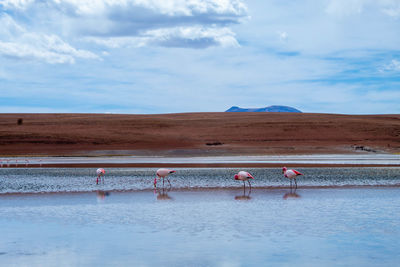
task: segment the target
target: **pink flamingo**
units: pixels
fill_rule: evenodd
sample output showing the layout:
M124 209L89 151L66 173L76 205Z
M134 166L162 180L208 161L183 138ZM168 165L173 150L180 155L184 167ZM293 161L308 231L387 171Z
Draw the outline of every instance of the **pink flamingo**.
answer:
M100 182L102 180L104 184L104 177L103 177L105 174L105 170L102 168L98 168L96 172L97 173L97 177L96 184L98 184L99 180L100 177Z
M154 180L154 186L156 189L157 185L157 177L160 179L162 178L163 180L163 188L164 186L164 178L166 178L168 182L170 187L171 187L171 184L168 178L167 177L169 174L177 172L174 170L167 169L163 168L160 168L162 169L158 169L156 173L157 176L155 179Z
M294 179L295 183L295 189L297 189L297 182L296 177L302 175L304 175L303 174L295 170L289 169L289 170L285 167L282 168L282 173L283 173L285 177L290 179L290 186L292 189L292 179Z
M237 175L236 173L234 177L235 180L239 180L243 181L244 189L245 191L245 181L248 181L248 183L251 191L251 184L249 180L250 179L254 179L254 178L250 173L243 171L239 171Z

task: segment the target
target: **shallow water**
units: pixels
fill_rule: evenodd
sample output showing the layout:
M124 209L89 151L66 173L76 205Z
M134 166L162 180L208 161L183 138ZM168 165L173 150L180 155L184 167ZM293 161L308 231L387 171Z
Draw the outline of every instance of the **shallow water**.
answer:
M114 191L145 190L152 190L156 169L150 168L107 168L104 184L96 185L96 168L90 168L6 168L2 168L0 172L0 194L9 193L31 193L54 192L87 192L99 190ZM305 175L298 177L298 186L305 187L368 186L400 186L400 167L372 167L370 168L303 168L297 169ZM243 182L235 181L232 177L241 169L227 168L180 168L169 177L174 189L227 188L238 188L243 186ZM254 188L286 187L290 185L289 180L283 177L281 168L246 168L256 178L251 181ZM163 181L158 181L160 187Z
M300 168L305 175L299 178L299 188L296 192L280 187L290 184L282 176L281 169L246 169L255 176L252 190L243 191L242 183L233 180L233 175L239 169L179 169L171 178L172 190L152 190L155 169L108 168L104 185L95 186L95 168L66 169L0 169L0 266L166 266L378 266L397 266L400 261L400 186L400 168ZM370 185L353 188L352 185Z
M400 226L400 188L347 188L301 189L292 194L286 189L255 189L249 194L239 189L198 190L185 190L154 193L150 191L120 192L99 192L67 194L32 194L4 195L0 197L0 266L93 266L97 265L152 266L282 266L397 266L400 261Z

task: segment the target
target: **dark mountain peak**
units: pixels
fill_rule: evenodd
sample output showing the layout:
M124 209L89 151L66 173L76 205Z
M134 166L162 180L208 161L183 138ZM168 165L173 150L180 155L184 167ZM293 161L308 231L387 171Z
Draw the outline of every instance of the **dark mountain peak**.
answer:
M274 105L270 106L262 108L242 108L235 106L233 106L224 112L287 112L302 113L301 111L295 108L289 107L287 106Z

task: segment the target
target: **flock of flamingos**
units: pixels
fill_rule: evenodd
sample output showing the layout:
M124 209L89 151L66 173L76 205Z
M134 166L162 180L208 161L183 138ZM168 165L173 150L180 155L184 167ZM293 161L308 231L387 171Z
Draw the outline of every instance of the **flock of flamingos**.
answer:
M157 181L161 179L164 187L165 178L171 188L170 180L168 178L169 175L176 172L175 170L165 169L167 168L162 168L157 170L156 174L156 178L154 180L154 188L157 188ZM294 181L295 189L297 189L297 182L296 177L304 174L292 169L287 169L286 167L282 167L282 172L286 178L290 179L290 188L292 188L292 181ZM247 181L251 191L251 185L250 180L255 178L248 172L244 171L240 171L234 175L234 179L239 181L243 181L244 190L246 185L245 182ZM103 168L98 168L96 172L97 174L96 184L99 184L99 181L104 183L104 179L105 171ZM0 160L0 166L3 167L3 164L8 166L9 168L12 163L10 159L6 159L4 163L3 160ZM29 164L29 160L20 160L19 162L27 167ZM15 166L18 166L18 160L15 160ZM39 160L40 166L42 166L41 160Z
M165 178L171 188L171 184L168 178L169 175L176 172L175 170L165 169L166 168L162 168L157 170L155 179L154 180L154 188L157 188L157 180L158 180L162 179L163 185L164 188L164 184ZM286 167L282 167L282 172L286 178L290 179L290 188L292 188L292 180L294 180L295 185L295 189L297 189L297 182L296 177L302 175L302 173L301 173L296 170L292 169L287 169ZM236 180L243 181L244 190L246 185L244 181L247 181L251 191L251 185L250 180L255 178L248 172L244 171L239 171L238 173L234 175L234 179ZM104 184L104 179L105 171L102 167L96 170L97 176L96 184L99 184L99 180L103 182Z

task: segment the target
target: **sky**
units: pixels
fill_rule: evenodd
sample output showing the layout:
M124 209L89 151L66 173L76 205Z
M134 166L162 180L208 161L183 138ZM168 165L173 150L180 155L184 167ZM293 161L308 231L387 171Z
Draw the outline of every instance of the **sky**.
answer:
M0 0L0 113L109 113L144 114L190 112L220 112L234 106L249 108L283 105L294 107L304 112L352 114L400 114L400 0L169 0Z

